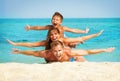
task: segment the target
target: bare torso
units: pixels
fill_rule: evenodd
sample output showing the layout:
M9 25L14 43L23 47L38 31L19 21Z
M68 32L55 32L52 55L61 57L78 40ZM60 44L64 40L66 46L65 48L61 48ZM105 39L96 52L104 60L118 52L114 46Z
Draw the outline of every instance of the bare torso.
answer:
M59 63L60 62L70 61L70 60L72 56L70 55L71 51L71 48L67 47L64 48L64 53L61 57L61 59L59 59Z
M56 57L52 54L50 50L46 50L45 53L45 59L46 59L50 62L57 62L58 61Z

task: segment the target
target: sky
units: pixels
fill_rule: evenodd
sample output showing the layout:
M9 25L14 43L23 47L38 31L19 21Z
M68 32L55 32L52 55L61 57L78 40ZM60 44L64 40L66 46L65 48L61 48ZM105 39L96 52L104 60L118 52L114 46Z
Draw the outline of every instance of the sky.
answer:
M62 13L61 14L66 18L120 18L120 0L0 0L0 18L51 18L55 11Z

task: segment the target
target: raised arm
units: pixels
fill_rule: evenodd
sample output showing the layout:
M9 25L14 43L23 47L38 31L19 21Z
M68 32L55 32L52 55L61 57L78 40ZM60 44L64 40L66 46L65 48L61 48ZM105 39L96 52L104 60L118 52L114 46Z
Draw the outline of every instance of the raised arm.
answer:
M101 30L101 31L95 34L93 34L89 35L76 38L63 38L63 41L67 43L68 43L81 42L82 43L87 40L88 40L92 38L94 38L102 34L103 32L103 30Z
M74 56L81 56L85 55L96 54L104 52L110 52L114 51L115 47L111 47L109 48L103 49L99 49L87 50L72 50L72 51L71 55Z
M47 26L31 26L27 24L25 27L26 31L33 30L48 30L50 28Z
M84 29L86 30L75 29L71 28L73 29L65 27L64 26L64 31L76 33L81 33L85 34L89 32L89 28Z
M13 55L14 54L19 54L30 55L38 57L42 57L45 58L45 50L41 51L33 51L29 50L21 51L15 48L12 50Z
M46 41L34 42L21 42L17 43L12 41L8 39L6 39L8 43L9 43L14 46L20 46L29 47L33 47L44 46L48 43Z

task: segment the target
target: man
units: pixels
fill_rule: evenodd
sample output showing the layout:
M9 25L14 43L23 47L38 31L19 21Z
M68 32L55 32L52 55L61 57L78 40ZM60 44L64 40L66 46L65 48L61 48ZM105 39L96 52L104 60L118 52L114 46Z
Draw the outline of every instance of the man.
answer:
M37 51L32 51L28 50L26 51L22 51L15 49L13 51L14 54L19 54L32 55L37 57L41 57L46 59L52 62L56 62L59 61L60 62L69 61L72 57L77 56L81 56L85 55L94 54L105 52L111 52L116 48L113 47L105 49L100 49L86 50L80 50L82 49L78 50L71 50L71 48L68 48L64 47L63 43L59 41L55 41L51 43L51 49L47 50Z

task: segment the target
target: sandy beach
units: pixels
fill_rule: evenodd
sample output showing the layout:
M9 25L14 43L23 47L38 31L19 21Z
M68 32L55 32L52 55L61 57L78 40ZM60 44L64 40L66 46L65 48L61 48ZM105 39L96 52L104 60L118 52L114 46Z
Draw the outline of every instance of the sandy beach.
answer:
M58 62L54 62L56 63L44 64L33 64L15 63L1 63L0 66L0 81L120 81L120 63L118 62L83 62L85 63L77 62L64 62L62 63Z

